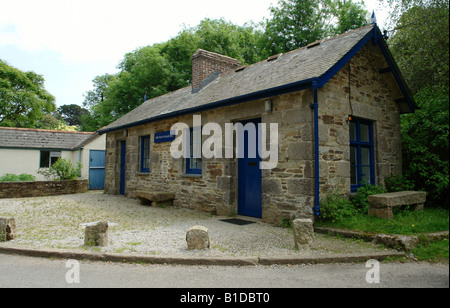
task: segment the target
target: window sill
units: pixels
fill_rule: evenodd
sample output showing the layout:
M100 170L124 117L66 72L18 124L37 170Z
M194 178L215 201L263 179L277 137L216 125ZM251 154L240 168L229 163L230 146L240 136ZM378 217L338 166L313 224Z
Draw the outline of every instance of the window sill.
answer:
M149 172L136 172L136 175L148 176L152 173Z
M203 175L201 174L184 174L182 175L181 176L181 177L188 178L202 178Z

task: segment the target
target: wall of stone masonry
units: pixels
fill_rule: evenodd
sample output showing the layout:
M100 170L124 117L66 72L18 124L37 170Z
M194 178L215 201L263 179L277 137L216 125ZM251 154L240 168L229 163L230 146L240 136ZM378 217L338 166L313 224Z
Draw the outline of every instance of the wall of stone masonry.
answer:
M128 129L127 134L123 131L108 134L107 139L105 192L113 194L119 194L120 172L120 141L126 139L127 143L126 170L126 195L134 199L136 190L158 190L175 192L175 206L210 212L220 215L229 215L238 213L237 204L237 159L202 159L202 176L190 176L185 174L184 159L173 159L170 154L170 143L155 144L153 140L155 132L168 131L174 123L181 122L192 126L192 116L185 116ZM274 170L262 170L263 220L272 223L279 223L283 218L300 217L311 217L312 212L314 189L313 152L312 112L309 106L312 99L311 91L302 91L273 98L273 111L269 113L265 112L265 99L201 113L203 125L212 122L220 124L224 132L224 123L234 123L241 120L261 117L263 123L279 123L279 164ZM139 173L139 144L140 136L151 135L151 173ZM202 136L204 141L210 136Z
M365 46L356 56L319 91L319 124L320 156L320 184L321 196L333 191L350 192L350 170L349 123L345 120L353 112L354 117L370 120L374 122L375 162L376 185L384 185L384 179L392 175L398 175L402 173L401 131L400 120L400 112L398 106L395 102L395 97L393 85L389 83L388 76L379 73L380 69L388 66L383 57L372 48Z
M45 181L23 182L0 182L0 199L5 198L15 198L38 197L59 195L70 194L83 193L88 191L88 180L68 180L66 181Z

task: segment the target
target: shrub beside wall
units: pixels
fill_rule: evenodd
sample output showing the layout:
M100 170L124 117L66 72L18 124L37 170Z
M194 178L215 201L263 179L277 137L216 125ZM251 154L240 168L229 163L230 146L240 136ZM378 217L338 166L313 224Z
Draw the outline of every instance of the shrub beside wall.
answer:
M65 181L46 181L24 182L0 182L0 199L5 198L39 197L69 194L83 193L88 191L88 180L67 180Z

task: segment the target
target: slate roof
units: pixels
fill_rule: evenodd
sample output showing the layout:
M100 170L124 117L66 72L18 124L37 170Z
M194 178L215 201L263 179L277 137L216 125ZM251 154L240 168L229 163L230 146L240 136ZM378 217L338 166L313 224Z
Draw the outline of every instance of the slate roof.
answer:
M147 101L138 107L109 125L98 131L102 133L122 129L174 116L220 107L227 103L239 103L261 98L273 96L268 94L276 92L285 93L301 89L302 84L311 84L311 80L333 73L333 68L353 50L359 44L364 40L364 44L372 37L375 25L370 25L323 41L310 44L310 48L306 47L283 54L271 61L264 61L221 75L207 85L198 92L193 94L190 86Z
M39 149L70 150L75 150L80 148L92 139L95 139L98 135L97 133L75 132L69 132L37 129L15 128L0 127L0 148L16 148Z

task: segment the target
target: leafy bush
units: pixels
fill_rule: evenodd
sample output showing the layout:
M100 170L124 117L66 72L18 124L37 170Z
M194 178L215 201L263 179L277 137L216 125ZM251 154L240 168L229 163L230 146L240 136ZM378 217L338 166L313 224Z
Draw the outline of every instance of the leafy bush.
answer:
M448 87L441 88L437 87L429 87L421 90L414 96L420 108L413 114L407 114L402 116L402 136L403 158L403 168L405 177L415 182L416 186L416 190L424 190L428 192L427 201L428 206L449 208L449 92Z
M323 221L328 221L335 222L340 221L347 217L351 216L357 213L357 211L352 203L343 195L335 192L326 196L321 202L321 216L320 216Z
M364 214L367 214L368 212L369 205L368 201L368 197L369 195L373 195L387 193L388 191L384 188L379 186L373 185L364 185L364 186L358 189L355 196L354 195L351 201L357 210Z
M385 179L385 183L386 189L390 192L409 191L414 190L415 186L414 182L406 178L402 175L398 175L400 176L392 176L388 178Z
M24 173L24 174L17 175L13 174L5 174L4 176L0 177L0 182L14 182L31 181L35 181L36 179L33 175L27 174Z
M40 170L37 172L43 175L48 179L61 180L73 180L79 178L82 165L79 161L77 164L77 167L74 167L71 162L65 159L60 158L49 168Z

